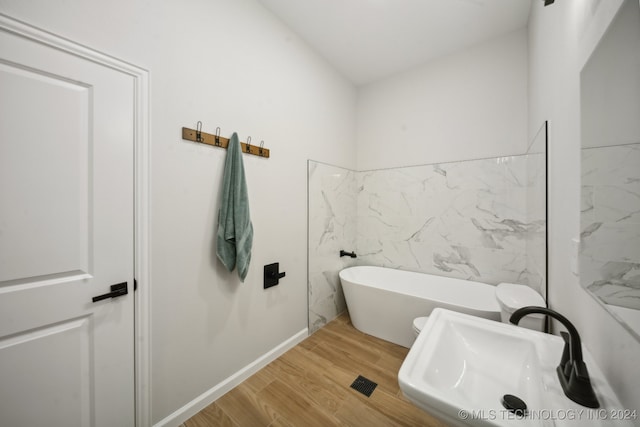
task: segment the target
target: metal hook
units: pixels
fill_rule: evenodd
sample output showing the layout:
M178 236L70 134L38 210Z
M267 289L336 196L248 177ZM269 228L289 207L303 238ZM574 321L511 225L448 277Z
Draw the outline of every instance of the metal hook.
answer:
M246 148L246 152L249 153L252 151L250 149L251 145L250 147L251 136L249 136L247 137Z
M200 121L198 121L196 127L196 141L199 142L203 142L202 139L201 130L202 132L202 122Z
M215 144L216 146L220 146L220 135L221 129L220 127L216 127L215 140Z
M263 156L263 152L264 140L261 140L260 146L259 149L259 156Z

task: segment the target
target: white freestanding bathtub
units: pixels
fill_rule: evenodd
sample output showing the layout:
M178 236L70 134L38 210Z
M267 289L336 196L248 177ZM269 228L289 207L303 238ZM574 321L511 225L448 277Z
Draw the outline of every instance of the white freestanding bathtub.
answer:
M358 330L368 334L410 348L415 339L412 330L413 319L429 315L434 308L440 307L493 320L500 321L500 308L496 299L494 286L482 283L381 267L365 266L357 266L344 269L339 274L351 321Z

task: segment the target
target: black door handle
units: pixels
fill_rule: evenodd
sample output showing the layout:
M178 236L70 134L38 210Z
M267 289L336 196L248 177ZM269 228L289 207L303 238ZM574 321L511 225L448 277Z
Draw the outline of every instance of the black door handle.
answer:
M127 282L123 282L118 284L113 285L112 284L110 288L111 292L101 295L93 297L92 300L94 303L108 298L113 298L125 295L128 293Z

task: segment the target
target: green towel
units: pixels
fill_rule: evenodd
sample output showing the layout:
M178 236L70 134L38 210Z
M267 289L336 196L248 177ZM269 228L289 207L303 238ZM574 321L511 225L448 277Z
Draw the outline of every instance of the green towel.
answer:
M223 178L221 204L218 214L218 227L216 243L217 256L230 272L237 266L239 277L243 283L250 265L253 234L253 229L250 217L248 195L242 157L242 151L237 134L234 132L229 141L225 162Z

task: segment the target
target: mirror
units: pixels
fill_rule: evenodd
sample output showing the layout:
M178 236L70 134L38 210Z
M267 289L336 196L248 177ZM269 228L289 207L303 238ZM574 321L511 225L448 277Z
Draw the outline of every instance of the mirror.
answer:
M581 285L640 340L640 5L638 0L627 0L620 9L581 72L581 208L579 272Z

